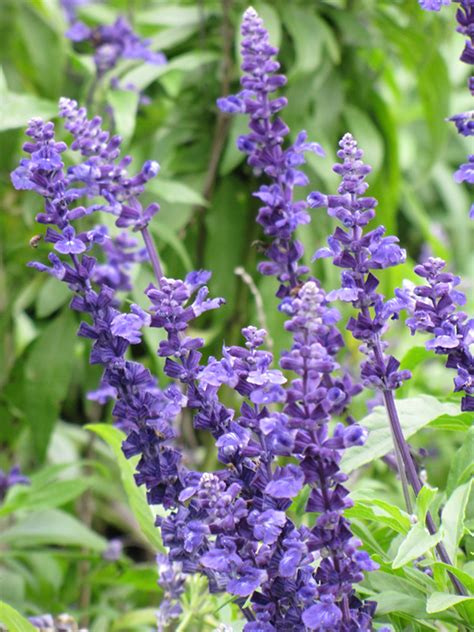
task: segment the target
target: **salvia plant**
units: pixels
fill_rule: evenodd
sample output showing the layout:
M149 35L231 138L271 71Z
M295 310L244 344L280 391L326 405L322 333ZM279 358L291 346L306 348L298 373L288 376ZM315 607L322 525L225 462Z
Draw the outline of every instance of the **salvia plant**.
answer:
M463 308L467 302L460 280L440 257L428 256L409 271L402 242L378 221L378 200L368 194L370 169L354 135L347 131L339 141L333 191L309 190L308 164L321 164L326 152L303 131L292 133L282 114L288 104L282 90L287 82L264 22L253 8L246 9L241 22L241 91L216 99L225 125L236 115L249 128L237 135L237 148L245 157L254 197L258 200L259 252L258 272L274 284L275 306L286 334L286 347L273 352L264 323L258 320L242 328L238 344L220 340L210 356L200 329L214 311L218 320L226 297L213 296L211 271L197 269L178 279L167 275L168 263L158 250L152 229L161 205L151 201L146 189L160 190L160 165L153 158L136 167L118 134L108 130L101 116L90 114L98 84L125 58L154 65L166 64L166 57L137 35L123 15L112 24L89 27L76 16L82 0L63 1L70 41L91 46L95 68L86 107L67 97L59 99L59 126L38 116L29 120L23 157L10 176L14 188L42 198L43 209L35 216L50 253L27 264L32 270L48 274L70 294L70 308L82 319L77 334L90 345L89 362L102 372L87 398L106 409L110 406L122 453L116 452L123 471L133 471L133 480L124 481L128 495L143 488L155 519L153 533L161 596L153 610L158 631L206 629L249 632L468 629L474 615L467 553L458 546L464 534L472 465L461 465L444 509L420 464L419 451L407 441L416 430L432 421L442 431L450 422L467 429L474 410L474 321ZM440 402L428 393L412 406L404 395L413 377L408 364L398 359L392 328L403 327L426 343L423 358L430 352L446 357L447 379L454 378L449 403ZM404 510L382 498L371 502L357 491L357 467L382 456L404 496ZM0 502L11 503L34 484L15 465L7 474L0 470ZM461 0L457 12L458 31L468 38L461 60L474 63L474 2ZM193 430L218 458L210 467L193 457L182 438L189 419ZM30 617L30 629L80 629L72 617L52 613ZM316 221L329 228L328 240L308 251L305 226ZM123 557L123 540L113 536L102 551L103 564L118 564ZM472 111L450 117L463 137L473 135ZM384 280L391 269L400 270L400 287L387 296ZM455 181L472 183L472 156L454 174ZM137 269L152 270L151 282L141 292L136 289ZM375 399L366 417L353 399L365 392ZM420 2L421 8L436 11L450 2ZM156 360L143 359L142 350L153 341ZM5 621L22 619L5 605ZM364 521L378 522L379 541ZM334 266L338 272L318 278L324 266ZM196 629L192 613L201 610L202 619ZM406 614L398 595L408 592ZM469 443L459 457L469 462ZM140 91L132 83L124 89Z

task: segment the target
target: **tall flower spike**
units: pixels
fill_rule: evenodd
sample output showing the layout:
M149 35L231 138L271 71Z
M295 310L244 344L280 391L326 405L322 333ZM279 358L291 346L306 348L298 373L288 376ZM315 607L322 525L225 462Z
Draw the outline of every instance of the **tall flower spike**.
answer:
M447 357L446 367L457 370L457 375L454 379L454 390L464 392L462 411L474 411L474 357L472 350L474 343L474 319L469 319L467 314L457 309L458 305L464 305L466 301L464 294L456 289L460 282L460 278L444 270L446 263L441 259L430 258L415 268L415 272L428 284L415 287L408 293L400 291L400 299L410 314L406 322L413 335L416 331L429 333L433 336L426 344L426 348Z
M375 216L376 199L364 195L368 187L365 178L372 169L362 161L363 154L351 134L345 134L339 144L337 155L341 162L334 165L333 170L342 177L337 195L325 195L319 192L312 192L308 197L308 203L313 207L326 207L329 215L338 219L341 224L328 239L328 247L321 248L315 254L315 258L332 258L335 265L342 269L340 288L329 293L328 300L340 300L352 304L358 315L350 318L347 327L355 339L362 342L361 350L368 358L361 366L361 374L364 384L370 388L376 388L382 392L393 437L395 450L407 508L411 513L411 502L408 484L417 496L422 486L409 447L404 438L394 398L394 392L410 375L409 371L399 369L400 362L392 356L387 356L384 351L387 346L382 337L390 319L397 316L404 304L399 300L384 301L384 297L377 291L379 282L373 271L395 266L405 261L406 255L395 236L385 236L385 230L382 225L368 232L364 229ZM450 558L441 542L437 547L440 559L445 562ZM429 512L425 521L431 534L437 532L434 522ZM456 577L451 578L459 594L464 594L464 589Z
M241 31L243 38L241 48L243 61L241 67L244 72L241 82L244 89L238 94L218 99L218 105L224 111L230 113L243 113L249 116L250 133L239 138L237 143L240 150L248 155L248 162L257 174L266 176L271 183L260 187L254 195L264 203L256 217L269 241L266 253L268 260L259 264L259 271L266 275L275 275L280 283L277 294L282 300L298 290L309 270L300 263L304 252L302 243L294 238L297 227L310 221L306 200L295 200L295 187L307 185L308 178L300 168L305 162L304 154L308 151L325 155L319 144L306 142L306 132L300 132L292 145L284 149L284 141L289 129L277 114L287 103L285 96L271 99L270 95L286 83L286 77L278 72L280 66L275 58L279 50L269 44L269 33L264 27L263 22L254 9L248 8L243 17ZM342 338L333 327L331 332L332 344L328 348L331 355L335 356L344 344ZM344 380L348 393L356 394L359 390L351 384L350 375L345 375ZM346 407L350 401L349 396L345 401ZM326 381L332 380L328 374Z
M300 263L303 253L303 245L293 237L299 224L307 224L310 219L306 209L307 205L304 200L294 201L294 187L308 184L307 176L298 168L305 163L304 153L310 151L319 155L325 155L319 144L306 142L306 132L300 132L293 144L284 149L283 143L290 130L277 113L285 107L287 101L285 97L270 98L271 94L286 84L286 77L278 72L280 66L275 57L279 50L269 44L269 36L261 19L252 7L244 13L241 30L243 37L241 47L243 61L241 67L244 72L241 82L243 89L240 93L218 99L217 103L221 110L230 114L239 113L247 114L250 118L250 133L238 138L237 147L248 156L247 161L257 174L264 173L271 181L271 185L263 185L255 195L264 203L257 218L270 242L265 253L269 260L260 264L259 269L263 274L276 276L280 282L278 296L282 298L288 295L291 288L299 284L308 269Z
M325 294L314 281L307 281L296 295L284 300L282 308L290 317L284 327L293 334L294 343L291 351L282 354L281 366L298 374L289 387L285 413L288 417L288 427L296 432L293 453L300 461L306 483L312 487L306 508L307 512L315 512L318 516L306 543L310 552L318 552L323 558L313 576L317 589L316 602L305 608L302 615L303 622L310 630L329 629L344 631L355 630L369 630L375 606L372 602L362 603L354 595L354 585L363 579L363 572L378 569L365 552L358 550L361 544L351 533L350 524L343 514L344 510L352 505L344 484L348 477L340 470L339 464L345 449L365 443L366 431L355 423L347 427L339 423L330 435L328 424L332 414L339 414L351 393L347 392L343 380L328 379L338 366L328 350L332 344L332 327L339 316L336 310L329 310L325 305Z
M474 65L474 0L452 0L459 6L456 12L456 17L458 25L457 31L466 37L465 46L460 58L463 62L472 66ZM455 124L459 134L466 136L474 136L474 111L471 110L454 115L448 119ZM462 164L459 169L455 172L454 177L457 183L466 182L470 184L474 184L474 155L469 155L466 163ZM450 0L419 0L422 8L426 10L435 11L439 11L442 6L451 4ZM474 95L474 76L471 76L468 83L469 89L472 95ZM474 204L470 207L469 217L474 220Z

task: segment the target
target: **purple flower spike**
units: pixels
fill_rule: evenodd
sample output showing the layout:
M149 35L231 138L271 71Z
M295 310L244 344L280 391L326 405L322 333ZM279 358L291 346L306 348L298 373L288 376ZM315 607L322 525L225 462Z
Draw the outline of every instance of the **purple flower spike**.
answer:
M431 334L431 338L426 344L426 348L447 357L446 366L457 371L457 375L454 379L454 391L465 393L461 405L463 410L471 410L474 394L474 357L472 350L474 343L474 319L470 319L466 313L457 308L465 304L466 298L463 293L456 289L460 282L460 278L444 270L446 264L442 259L431 258L415 267L415 272L428 283L411 289L412 300L403 306L411 316L405 321L414 335L417 331Z
M257 220L263 228L265 234L271 241L266 251L269 261L260 264L259 269L264 274L276 275L281 284L277 295L282 298L288 295L291 289L297 285L308 270L299 263L303 255L303 245L293 238L298 225L309 223L306 201L294 201L294 188L308 184L307 176L299 169L305 162L304 153L310 152L323 156L324 152L318 143L306 142L306 132L300 132L293 144L284 149L283 144L290 130L277 114L287 105L284 97L271 98L271 94L286 84L286 77L279 73L279 63L275 60L278 50L270 44L268 34L261 19L253 8L248 8L244 15L241 30L243 38L241 48L243 61L241 67L244 73L241 82L243 89L239 94L218 99L217 104L220 109L229 114L242 113L249 116L250 133L239 138L237 143L239 150L246 154L248 163L257 174L264 174L272 184L263 186L254 194L265 204L259 211Z
M399 265L405 261L406 253L398 244L398 238L386 235L382 225L370 231L365 231L367 224L374 218L377 201L373 198L365 196L368 186L365 179L372 169L362 161L363 154L351 134L345 134L339 144L340 148L337 154L341 161L332 168L342 178L337 195L310 194L307 199L311 205L326 206L329 215L338 219L342 226L337 227L328 241L328 248L317 252L315 256L331 257L334 264L343 270L341 274L341 288L328 293L328 300L340 300L351 303L358 311L358 318L351 318L347 327L356 339L364 343L362 349L369 359L362 365L361 374L366 386L384 389L398 388L411 374L407 371L398 371L398 364L395 359L375 351L375 343L386 328L387 321L396 311L394 300L385 302L377 289L379 282L372 271Z
M456 18L458 25L456 30L466 38L464 49L460 57L461 61L472 66L474 63L474 4L473 0L452 0L459 6L456 12ZM448 120L455 123L458 133L464 136L470 136L474 135L474 115L472 111L468 111L452 116ZM468 157L467 163L461 165L454 175L455 181L459 183L466 182L470 184L474 184L474 171L473 164L474 158L472 155ZM442 6L451 4L451 0L419 0L419 4L423 9L431 11L439 11ZM472 95L474 95L474 76L470 76L468 83L469 89ZM470 219L474 219L474 206L472 206L469 215Z

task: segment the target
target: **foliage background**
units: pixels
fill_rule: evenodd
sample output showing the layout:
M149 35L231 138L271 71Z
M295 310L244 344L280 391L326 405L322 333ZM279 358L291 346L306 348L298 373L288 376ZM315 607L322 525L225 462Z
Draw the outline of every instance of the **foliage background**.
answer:
M33 251L28 242L39 231L33 220L39 203L32 195L14 192L8 177L20 157L25 123L32 116L55 117L58 97L65 95L85 103L93 75L92 57L63 37L67 26L56 0L3 0L0 4L0 48L3 72L0 78L0 236L0 424L1 468L19 462L33 484L12 494L0 511L0 595L23 614L70 611L95 630L151 630L159 593L153 556L159 543L142 495L132 485L130 465L120 461L125 490L117 469L118 438L109 430L116 455L84 425L110 420L110 413L85 400L85 393L96 386L100 374L87 363L88 345L74 336L77 324L61 285L24 267L28 259L45 257L45 245ZM286 120L295 134L303 128L327 150L327 159L309 158L310 188L333 192L337 182L331 171L338 139L348 129L356 136L374 170L369 179L372 194L379 198L378 217L390 233L398 234L410 257L405 267L384 273L383 289L388 294L412 273L413 262L428 251L448 259L452 269L464 276L464 288L472 297L473 229L468 219L469 191L453 182L452 174L469 149L444 118L470 107L464 70L458 60L463 40L454 34L452 9L439 15L423 14L415 0L349 0L345 1L269 0L254 2L271 33L273 43L281 47L281 61L288 78ZM109 90L105 81L96 93L95 112L103 112L106 101L115 108L115 123L137 165L147 159L158 160L163 171L148 187L147 197L161 202L161 211L151 226L168 275L178 277L200 265L213 270L212 293L226 297L227 306L201 323L209 354L237 341L241 327L258 319L253 295L234 269L242 265L253 277L263 299L275 352L286 346L281 317L275 308L274 280L259 278L254 271L258 253L259 228L255 224L254 179L235 147L235 139L245 129L244 119L229 120L217 111L214 100L237 86L238 78L238 24L246 3L239 0L112 0L81 7L80 16L90 24L111 23L120 12L127 15L139 33L153 39L153 48L164 50L170 62L163 68L128 62L119 67L119 75L144 90L152 104L141 107L135 93ZM427 394L449 396L452 384L439 362L427 362L423 350L413 344L408 333L395 328L393 335L398 354L415 373L402 395ZM463 432L425 430L414 441L429 450L424 460L430 483L445 489L454 455L463 443ZM210 601L201 582L191 582L179 630L212 630L216 621L234 617L225 599ZM357 497L374 493L390 502L402 505L394 478L380 462L357 473ZM189 458L202 467L212 467L215 455L205 436L196 436L188 419L183 420L183 440ZM412 621L422 618L417 603L386 607L397 629L435 629ZM317 217L301 235L309 258L330 232L330 221L317 210ZM111 537L124 539L125 553L116 563L108 563L100 556ZM141 350L153 370L160 371L155 339L149 334ZM133 300L142 303L141 294L151 276L146 267L137 272ZM314 271L330 289L338 272L319 262ZM378 530L369 518L360 525L368 539ZM359 352L351 342L347 362L357 365ZM360 396L353 411L360 418L367 410ZM137 523L137 513L147 534L144 538ZM400 592L408 589L400 576ZM464 545L468 560L470 539Z

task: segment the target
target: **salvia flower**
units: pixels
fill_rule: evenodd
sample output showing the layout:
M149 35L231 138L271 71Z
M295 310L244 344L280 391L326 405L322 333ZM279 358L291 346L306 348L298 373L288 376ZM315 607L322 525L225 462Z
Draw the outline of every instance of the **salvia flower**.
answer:
M381 390L393 436L398 468L402 482L407 510L412 511L408 484L417 496L422 486L408 445L403 434L393 392L412 376L408 370L399 370L400 363L396 358L385 354L386 343L382 338L390 320L398 317L400 310L413 302L409 287L398 291L395 298L385 301L383 296L377 290L379 282L374 272L404 263L407 254L398 244L398 239L392 236L386 236L384 226L379 226L372 230L366 230L367 224L374 218L377 201L373 198L365 196L368 186L365 180L371 168L362 162L363 154L351 134L345 134L339 144L340 148L337 155L340 160L332 169L342 177L337 196L312 193L307 198L312 207L326 207L329 215L337 218L343 226L337 226L328 241L328 247L320 249L315 253L315 258L328 257L341 269L341 287L328 294L328 300L341 300L352 304L358 315L350 318L347 327L355 339L363 342L360 348L367 358L361 365L361 376L365 386ZM441 560L445 562L450 558L443 544L439 543L436 547ZM426 518L427 528L431 534L436 533L436 526L429 512ZM456 578L451 578L459 594L464 594L464 590Z
M101 25L92 29L80 21L74 22L65 35L73 42L86 42L93 48L97 74L100 77L115 67L121 59L139 59L151 64L160 65L166 63L166 58L163 53L150 50L151 42L138 36L124 17L120 16L112 25Z
M465 37L465 46L460 58L465 63L469 65L474 65L474 0L453 0L459 6L456 12L456 19L458 24L457 31ZM455 123L458 133L464 136L470 136L474 135L474 115L472 111L468 111L452 116L448 120ZM461 165L454 175L455 180L459 183L466 182L470 184L474 184L474 174L473 165L474 157L470 155L467 162ZM439 11L441 6L451 4L450 0L420 0L421 7L427 10L432 10ZM471 76L468 83L471 94L474 95L474 76ZM470 207L469 217L474 220L474 204Z
M270 180L270 184L262 185L254 195L264 203L256 217L269 241L266 251L267 261L259 263L259 271L263 274L276 276L280 284L276 295L284 300L279 309L284 309L284 301L303 284L309 269L300 263L304 253L303 245L294 237L297 227L310 221L307 200L295 200L294 187L308 185L308 178L301 169L305 162L304 153L310 151L319 155L325 155L319 143L307 142L305 131L299 133L294 143L284 148L285 137L290 131L277 113L286 106L286 98L282 97L271 99L270 95L286 83L286 77L278 72L280 67L276 57L279 50L270 45L269 35L255 9L250 8L244 13L241 30L243 38L241 47L243 76L241 82L243 89L240 93L219 99L218 106L224 111L230 113L243 113L249 116L250 133L240 138L238 142L239 149L248 155L248 162L257 174L262 174ZM336 355L343 345L343 340L333 325L328 324L328 337L332 342L327 348L330 355ZM345 387L344 406L340 406L339 413L349 404L351 396L359 391L353 386L350 376L346 375L342 379ZM333 393L340 392L341 382L334 386ZM325 382L329 383L332 378L328 374Z
M339 368L328 349L331 345L332 326L339 315L325 306L325 294L314 281L307 281L297 295L285 300L283 309L290 317L285 328L293 333L293 348L282 355L281 366L298 374L289 387L287 401L284 411L288 419L288 427L295 430L293 453L299 458L305 482L312 487L306 510L318 514L317 520L307 539L308 550L323 557L313 577L319 595L318 600L303 611L302 620L309 629L365 630L369 628L375 604L364 604L355 599L353 585L362 579L363 572L378 568L366 554L358 550L361 543L352 536L349 523L343 516L344 510L352 504L343 485L347 476L340 471L339 464L345 449L365 443L366 431L355 423L347 427L337 424L331 436L327 425L332 415L343 410L348 393L334 385L336 381L328 378Z
M427 284L414 287L411 291L411 300L404 301L403 307L407 309L411 316L406 321L413 335L416 331L432 334L426 345L426 348L447 357L446 366L457 371L454 381L454 391L464 393L461 410L474 411L474 357L472 350L474 343L474 319L470 319L466 313L459 310L458 306L464 305L466 301L464 294L455 288L460 284L460 278L444 270L446 264L442 259L431 258L415 267L415 271Z
M263 203L257 218L270 242L266 254L269 260L260 264L259 269L263 274L276 275L281 284L278 294L283 299L309 270L300 263L303 253L303 245L293 237L298 225L309 223L306 201L294 199L294 187L308 184L308 179L300 168L305 162L304 154L309 151L321 155L325 155L319 143L307 142L306 132L300 132L294 143L285 149L282 145L290 130L277 113L285 107L287 101L285 97L271 98L271 94L286 84L286 77L278 72L280 65L275 58L279 50L270 45L268 33L264 27L263 22L254 9L250 8L244 14L241 31L243 37L241 47L243 61L241 67L244 73L241 82L243 89L240 93L218 99L218 107L229 114L241 113L249 115L250 133L238 139L238 148L248 156L247 161L257 174L264 173L272 183L262 186L255 194Z
M411 375L408 371L399 371L399 362L392 356L385 356L381 349L380 337L386 329L388 320L393 316L392 303L385 302L378 290L379 282L373 271L399 265L405 261L406 253L398 244L398 239L393 236L386 236L384 226L379 226L367 232L366 227L375 215L376 199L364 195L369 185L364 181L371 169L362 162L363 151L358 148L357 143L350 134L346 134L339 143L338 158L342 161L334 166L334 171L342 177L337 195L324 195L318 192L309 194L308 203L313 207L326 207L329 215L339 220L340 224L328 240L328 246L315 251L314 259L331 257L334 264L342 269L340 289L331 291L328 295L328 300L339 300L350 303L359 311L357 317L349 319L348 328L356 339L364 343L361 348L368 358L362 365L361 375L366 386L386 390L395 390Z

